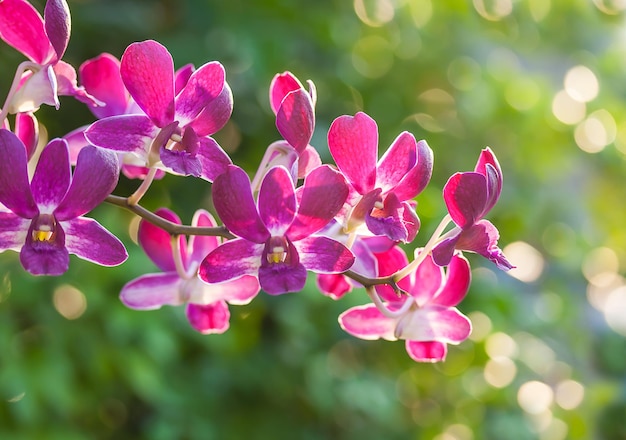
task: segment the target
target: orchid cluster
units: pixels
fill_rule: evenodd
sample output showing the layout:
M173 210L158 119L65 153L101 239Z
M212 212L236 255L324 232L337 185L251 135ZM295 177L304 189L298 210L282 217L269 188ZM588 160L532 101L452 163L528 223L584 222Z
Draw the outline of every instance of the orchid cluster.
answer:
M65 0L47 0L43 16L25 0L0 0L0 38L29 59L19 65L0 115L0 251L17 251L24 269L34 275L61 275L69 269L70 254L103 266L121 265L128 257L123 243L95 220L83 216L104 202L123 207L141 217L137 241L159 270L129 281L119 293L123 305L140 311L184 304L191 327L204 334L223 333L229 328L229 305L249 304L261 290L270 296L302 291L310 271L317 274L317 288L336 301L355 288L364 288L371 303L349 309L339 316L339 325L350 334L363 339L405 340L409 357L422 363L444 360L448 344L458 344L470 336L471 321L456 308L469 290L471 271L463 252L479 253L505 271L512 267L498 247L497 227L484 218L499 199L503 174L494 153L488 148L481 151L474 171L455 173L444 186L443 197L448 213L430 238L409 259L401 245L414 242L420 229L416 198L430 182L434 154L426 142L405 131L379 156L377 123L364 112L336 117L326 139L335 165L323 164L311 141L315 127L316 86L309 80L306 87L290 71L275 75L269 87L269 101L281 139L270 144L253 178L236 165L212 136L227 124L233 109L233 96L222 64L213 60L199 67L187 65L175 70L171 53L157 41L132 42L119 59L106 53L85 62L77 69L62 60L70 35L70 12ZM216 219L206 209L198 209L190 225L183 225L177 214L164 207L152 213L139 204L153 181L169 174L210 181ZM96 121L48 142L42 139L35 114L41 105L60 106L59 96L71 96L86 104ZM125 197L114 195L120 173L139 182L135 192Z

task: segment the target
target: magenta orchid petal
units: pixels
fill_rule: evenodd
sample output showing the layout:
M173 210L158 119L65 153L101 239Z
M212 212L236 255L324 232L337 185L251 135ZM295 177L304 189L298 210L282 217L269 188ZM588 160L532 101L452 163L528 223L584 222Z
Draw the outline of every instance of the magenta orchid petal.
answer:
M214 203L217 213L224 224L233 234L255 243L264 243L269 238L270 234L259 216L253 197L248 176L241 168L231 165L227 170L215 179L212 189L214 197Z
M142 220L139 225L137 235L138 242L146 254L154 263L158 268L165 272L177 270L174 260L171 238L170 234L163 229L149 222ZM181 224L181 220L175 213L170 210L165 208L161 208L154 212L159 216L175 224ZM180 236L179 240L181 252L181 257L184 261L186 257L184 242L184 236Z
M421 224L419 217L415 211L416 203L413 201L402 202L403 208L401 211L403 225L406 229L407 233L406 242L409 243L413 241L417 235L419 231Z
M32 61L41 65L51 61L51 59L54 54L54 49L50 43L49 39L45 32L43 19L39 13L31 4L24 0L4 0L0 2L0 38L26 56Z
M185 176L193 176L198 177L202 175L202 165L199 159L194 155L184 150L174 149L170 150L164 147L160 147L160 158L163 165L171 170L173 173Z
M278 295L293 292L297 292L303 289L306 282L307 274L306 269L300 264L277 263L260 267L258 276L261 288L269 295Z
M341 274L318 274L317 281L317 286L324 295L326 295L335 300L341 299L344 295L352 290L352 284L348 281L347 277Z
M303 89L299 89L288 93L282 101L276 116L276 126L279 132L287 142L295 148L298 152L302 152L308 145L312 137L315 125L315 117L313 105L310 95Z
M232 164L231 160L227 154L212 137L200 137L198 140L198 151L196 156L201 166L201 172L200 177L210 182L214 182L215 178L227 170L228 166Z
M265 176L261 185L258 198L258 208L260 217L270 234L276 236L282 236L290 225L294 218L297 207L294 187L290 174L285 167L278 166L270 169Z
M51 213L60 203L66 194L70 185L70 171L69 153L67 143L61 139L54 139L42 150L31 184L31 190L34 198L41 212Z
M36 219L31 224L27 234L25 242L20 252L20 261L25 270L34 275L47 275L56 276L64 274L69 269L69 254L67 246L65 232L61 226L57 225L54 231L54 239L41 241L33 239L35 229Z
M147 40L142 42L132 43L125 51L121 59L120 74L127 89L138 105L158 127L163 127L174 121L175 108L174 103L174 70L173 59L165 47L153 40Z
M147 274L133 280L124 285L120 293L120 298L123 304L130 308L138 310L152 310L157 309L165 305L179 305L183 303L180 297L179 289L182 281L178 274L174 272L163 273Z
M210 102L218 97L224 88L225 76L225 71L223 66L218 62L211 62L202 66L192 74L184 87L175 99L175 105L176 119L180 121L180 125L184 126L191 121L195 119L198 115L206 106Z
M361 339L370 340L376 340L382 338L388 340L394 340L398 339L394 336L395 320L384 316L372 303L367 305L354 307L342 313L338 318L341 328L348 333Z
M398 322L395 332L399 339L403 339L417 341L436 341L453 344L457 344L468 338L471 332L471 322L455 308L451 308L437 305L429 305L428 307L420 308L402 317Z
M178 95L185 86L189 80L189 79L195 70L195 66L190 63L183 66L175 71L175 82L174 87L175 91L175 95Z
M349 191L344 178L341 174L325 164L315 169L308 174L305 179L296 216L286 234L291 240L295 241L308 236L318 231L328 224L343 206Z
M436 264L440 266L444 266L448 265L451 260L453 256L462 231L459 227L454 234L438 243L433 249L432 252L433 259Z
M122 81L120 73L120 61L112 55L107 53L102 53L101 55L86 61L80 66L79 71L80 82L88 93L106 105L102 106L90 106L91 112L99 119L111 116L120 115L126 113L130 97Z
M322 166L322 162L321 158L319 154L315 148L309 145L301 152L298 158L298 167L297 178L303 179L311 172L318 167Z
M26 236L30 228L31 220L20 217L11 212L6 212L0 211L0 252L7 250L11 250L19 252L26 240Z
M221 93L214 99L207 104L204 108L190 124L199 136L210 136L222 129L231 117L233 109L233 97L231 89L228 83L224 82L224 86Z
M143 115L120 115L110 117L94 122L84 133L87 140L92 144L99 147L116 151L134 153L141 157L146 157L152 141L156 136L159 131L148 117Z
M189 253L189 261L200 262L213 250L219 245L219 241L217 237L209 236L192 235L189 239L188 245ZM216 227L217 223L211 214L205 210L197 210L193 217L191 225L199 227Z
M405 343L406 350L409 356L416 362L428 362L432 363L437 362L444 361L447 354L447 344L436 341L415 341L407 340Z
M475 168L475 171L484 175L487 176L489 191L488 203L485 212L489 211L496 203L500 195L503 185L501 168L497 159L490 148L486 148L482 150ZM489 170L489 164L493 169Z
M287 94L298 89L303 89L303 87L299 80L290 72L287 71L274 76L270 84L270 105L274 114L278 113L281 103Z
M70 13L69 8L65 0L47 0L44 12L44 21L46 34L50 42L56 53L56 60L61 59L67 47L69 41L71 24L70 19Z
M17 113L15 117L15 133L20 140L24 143L26 150L28 160L32 157L36 149L39 139L39 126L36 118L32 113L29 112L25 113Z
M375 253L376 261L377 259L378 276L383 277L389 276L402 269L408 265L408 259L403 249L398 246L394 246L381 253ZM383 300L391 302L398 301L398 295L390 285L376 285L376 291ZM409 291L411 287L411 277L406 277L398 282L399 287L405 291Z
M496 227L490 222L486 220L481 220L469 228L462 231L456 244L456 249L474 252L481 255L495 263L501 270L509 270L514 267L506 258L498 247L497 244L499 237L499 233Z
M54 212L56 218L60 221L77 217L90 211L103 201L106 196L110 195L117 184L119 173L119 163L117 155L112 152L91 146L87 146L80 151L71 184L64 198Z
M431 304L436 304L449 307L453 307L461 302L468 292L471 281L471 269L469 263L466 258L459 254L455 254L449 264L447 271L447 279L444 286L435 297L431 300Z
M390 193L384 200L382 209L373 208L370 213L365 215L365 221L369 231L376 235L383 235L394 241L401 241L406 242L408 237L408 232L403 220L402 215L404 210L404 206L398 199L394 193Z
M116 266L122 263L127 259L128 255L124 246L120 240L103 227L95 220L83 217L79 217L65 222L61 222L65 231L65 245L69 253L77 255L79 258L104 266Z
M218 301L208 305L201 305L190 303L186 305L186 316L191 326L197 331L203 334L221 334L228 330L229 326L230 314L227 304L223 301Z
M328 134L328 144L330 152L338 167L357 191L361 194L365 194L373 190L376 182L376 170L378 143L378 130L376 122L365 113L359 112L353 117L346 115L336 118L331 125Z
M394 189L405 175L416 165L418 159L417 154L417 144L415 138L411 133L404 131L393 141L391 145L383 155L378 162L377 171L377 187L381 187L384 193Z
M424 190L430 181L432 176L433 164L433 152L425 140L420 140L417 144L417 163L399 182L394 189L394 192L400 200L404 201L414 198Z
M349 249L339 242L327 237L321 236L311 236L295 242L294 245L297 249L301 264L308 270L319 273L341 273L351 268L355 260L355 256Z
M54 69L52 65L44 66L35 73L26 75L25 80L20 86L10 102L9 109L10 113L28 112L35 111L39 108L41 104L46 104L54 107L58 109L60 105L58 94L57 78Z
M487 201L486 178L484 175L474 172L466 172L462 173L456 173L449 178L443 190L444 200L450 215L455 223L462 228L468 227L480 219L484 213L485 208Z
M238 278L244 275L256 275L261 265L261 255L263 254L264 244L258 244L242 239L234 239L224 243L211 252L207 256L202 262L199 269L199 275L202 280L209 283L218 283Z
M432 258L429 254L411 275L410 287L407 291L415 300L419 306L424 306L432 301L436 294L442 289L444 280L444 273L442 268L434 263Z
M22 142L18 139L16 135L5 129L0 129L0 177L0 203L4 205L9 209L19 216L25 218L32 218L39 213L39 211L32 195L27 170L27 161L26 150Z
M236 305L243 305L247 304L256 296L260 289L259 282L255 276L245 275L244 276L225 282L213 284L209 284L202 281L198 281L203 284L201 289L197 289L195 293L190 296L189 301L198 304L210 304L216 301L226 301L231 304Z
M89 105L90 106L100 106L104 104L89 94L84 88L77 85L77 75L73 66L63 61L60 60L52 66L53 74L57 83L57 87L56 94L62 96L71 96L79 101Z

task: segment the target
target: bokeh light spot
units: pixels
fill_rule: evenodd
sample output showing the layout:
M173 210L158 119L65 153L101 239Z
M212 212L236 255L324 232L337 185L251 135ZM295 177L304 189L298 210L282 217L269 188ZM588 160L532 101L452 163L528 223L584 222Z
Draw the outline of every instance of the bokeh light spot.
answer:
M491 21L497 21L511 14L513 8L513 4L512 0L473 0L474 7L479 14L484 18Z
M584 387L581 383L573 380L565 380L557 384L555 394L555 402L562 408L566 410L572 410L578 407L583 401L585 392Z
M616 274L619 269L619 259L617 253L612 249L608 247L598 247L589 252L584 258L581 269L584 276L589 282L593 282L598 276L602 277L605 273Z
M594 5L602 12L608 15L615 15L619 14L625 10L626 10L626 0L593 0Z
M586 119L582 123L578 125L575 131L575 137L577 145L584 151L590 153L596 153L603 150L605 147L615 141L617 131L617 127L614 119L608 111L602 109L593 113Z
M626 337L626 286L622 286L611 291L606 298L603 309L604 315L608 325L616 332Z
M552 112L556 118L556 119L565 124L569 125L573 125L578 123L584 119L586 114L586 107L585 103L573 99L565 90L560 90L555 96L552 102Z
M541 253L528 243L519 241L508 244L503 250L504 253L512 264L516 267L506 273L522 282L532 282L537 280L541 275L544 269L545 261Z
M517 399L519 405L524 411L530 414L540 414L548 410L554 399L554 394L551 388L545 383L538 381L530 381L523 384L518 390Z
M578 65L570 69L566 74L564 80L564 87L566 92L575 100L581 102L589 102L597 97L599 90L599 82L595 74L587 67L582 65Z
M394 6L391 0L354 0L354 10L359 19L365 24L372 27L380 27L394 19L395 12Z
M500 356L489 360L486 364L484 370L484 380L490 385L495 388L503 388L509 385L514 379L517 372L517 368L514 362L509 357Z
M540 440L565 440L567 437L569 429L568 425L562 420L555 418L551 418L550 423L540 432L539 437Z
M485 350L490 358L506 357L509 358L516 356L517 352L517 345L514 339L507 334L501 332L497 332L488 337L485 343Z
M79 318L85 311L87 306L87 302L84 294L76 288L68 284L64 284L55 289L53 295L53 303L56 310L65 318L71 320Z
M431 18L433 13L433 9L431 0L411 0L408 4L411 17L416 27L420 28L424 26L429 22Z

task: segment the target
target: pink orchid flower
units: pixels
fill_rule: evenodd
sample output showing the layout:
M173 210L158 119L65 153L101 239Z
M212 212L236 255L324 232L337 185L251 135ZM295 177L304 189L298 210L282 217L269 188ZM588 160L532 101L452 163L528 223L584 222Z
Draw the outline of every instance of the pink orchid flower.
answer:
M123 244L96 221L82 216L98 205L110 194L117 184L119 163L115 154L90 146L82 150L72 176L67 143L61 139L54 139L43 149L31 181L28 175L26 149L22 142L10 131L0 129L0 194L0 201L10 212L0 212L0 251L9 249L20 252L20 261L27 271L35 275L60 275L66 272L69 266L69 254L74 254L82 259L106 266L117 266L126 260L127 254Z
M388 286L377 286L377 291L384 302L378 305L370 304L354 307L340 315L339 322L342 328L351 335L362 339L373 340L382 338L388 340L405 340L406 351L413 360L420 362L436 362L444 360L447 353L447 344L458 344L468 338L471 332L471 322L455 307L465 296L469 288L471 276L469 264L465 258L455 253L446 272L434 263L429 254L416 269L397 283L408 294L399 296ZM377 254L380 276L390 275L408 265L406 254L397 246L382 254ZM381 312L380 307L385 307L386 313Z
M230 314L228 304L239 305L248 304L259 292L259 284L254 276L246 276L219 284L207 284L198 277L198 267L206 255L220 245L221 241L218 237L204 236L192 236L187 243L184 236L179 237L179 253L177 257L168 232L143 220L139 224L138 237L139 243L149 257L163 272L144 275L126 284L121 290L120 298L127 307L139 310L148 310L157 309L164 305L178 306L186 303L186 315L192 327L202 334L223 333L229 328ZM197 210L193 218L191 226L206 227L218 226L213 217L205 210ZM170 210L163 208L156 211L159 216L177 224L181 224L179 217Z
M412 134L404 131L396 138L382 157L378 161L378 129L375 121L365 113L360 112L353 116L343 115L334 120L328 132L328 146L337 166L347 178L352 188L348 201L349 208L344 217L344 229L351 233L364 223L372 234L385 236L394 241L411 242L416 235L420 225L419 219L414 210L415 204L412 200L426 187L432 174L433 156L432 151L425 141L417 142Z
M226 227L239 238L227 241L210 253L202 263L200 269L200 277L209 283L217 283L248 275L258 276L261 288L269 294L275 295L302 290L305 284L308 270L319 273L339 273L351 268L355 257L344 245L327 237L314 235L330 222L344 203L348 190L343 176L328 166L321 166L308 174L297 198L291 175L282 165L271 168L262 180L257 203L254 201L249 178L241 168L232 165L215 180L212 188L216 211Z
M474 171L457 173L450 177L443 190L444 199L450 216L456 225L432 251L434 261L441 266L447 265L454 253L455 249L478 253L496 264L499 269L506 270L513 268L497 245L499 233L496 227L490 221L482 219L495 205L501 193L503 181L501 168L491 149L485 148L481 153Z
M127 90L144 114L110 116L95 122L85 132L86 139L95 146L121 152L132 153L141 158L146 167L157 167L176 174L197 176L212 182L232 161L210 135L223 122L225 114L229 116L230 91L226 85L224 67L219 62L208 62L189 75L182 88L177 93L177 80L171 55L165 47L155 41L150 40L131 44L122 55L120 70L122 80Z
M77 84L75 69L69 64L61 60L69 42L71 24L69 9L65 0L47 0L43 19L35 8L25 0L2 0L0 4L0 38L30 59L30 62L22 63L15 78L20 82L10 93L2 114L36 111L42 103L59 108L59 95L75 96L78 100L95 106L100 103Z

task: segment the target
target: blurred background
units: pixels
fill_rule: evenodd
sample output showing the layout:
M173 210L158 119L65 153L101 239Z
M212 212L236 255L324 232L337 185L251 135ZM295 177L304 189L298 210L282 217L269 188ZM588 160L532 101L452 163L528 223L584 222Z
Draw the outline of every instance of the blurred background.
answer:
M13 251L0 255L0 437L10 439L369 439L504 440L626 439L626 215L626 0L263 0L68 0L72 15L72 37L64 59L75 66L105 51L119 57L130 42L156 38L172 52L177 67L217 60L225 65L235 102L233 118L216 137L237 163L253 173L267 145L279 138L268 102L268 86L274 74L288 70L318 86L317 125L313 142L326 162L330 162L325 135L334 117L363 110L379 123L381 152L404 129L428 141L436 156L432 184L417 198L422 230L412 246L422 246L445 212L440 190L453 172L472 170L482 147L492 147L505 173L502 197L488 217L500 229L500 245L518 269L504 274L488 261L470 255L474 283L460 309L471 317L475 328L470 340L450 348L445 364L416 364L408 358L402 342L360 341L341 332L336 316L351 306L369 302L363 290L356 290L337 302L319 294L312 277L304 291L276 298L261 294L248 306L231 307L231 329L223 335L203 336L190 329L181 307L142 312L126 309L118 300L119 289L129 280L156 269L131 239L132 214L107 204L90 213L126 243L131 257L123 266L106 270L74 258L63 278L27 276ZM210 208L210 184L169 175L155 183L142 203L152 209L170 205L188 224L196 208ZM64 97L59 111L43 107L37 114L52 139L94 119L82 104ZM0 48L0 86L5 92L23 55L4 44ZM138 184L122 178L115 194L128 195ZM41 12L45 2L32 1Z

